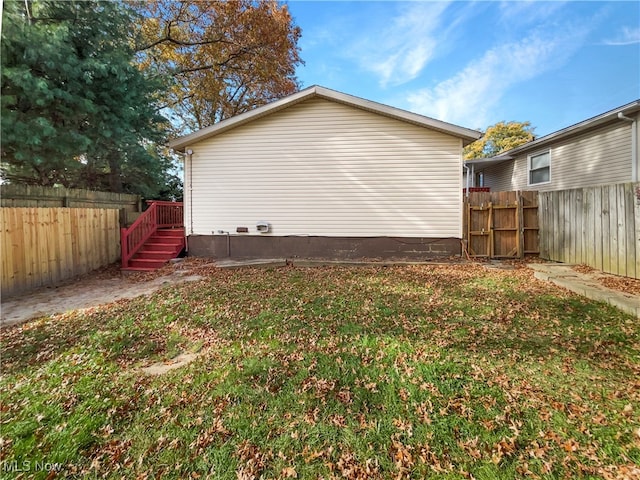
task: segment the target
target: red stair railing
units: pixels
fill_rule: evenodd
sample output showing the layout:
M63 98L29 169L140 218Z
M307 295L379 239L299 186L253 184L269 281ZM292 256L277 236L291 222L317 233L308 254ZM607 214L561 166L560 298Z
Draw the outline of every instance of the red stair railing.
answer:
M129 228L121 228L121 246L122 268L127 268L131 259L151 236L160 228L183 227L183 203L179 202L155 201L147 201L149 207Z

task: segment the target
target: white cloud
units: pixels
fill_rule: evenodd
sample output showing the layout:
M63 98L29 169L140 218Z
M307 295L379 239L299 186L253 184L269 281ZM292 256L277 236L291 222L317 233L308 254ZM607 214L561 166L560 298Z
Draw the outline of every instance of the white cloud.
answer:
M635 28L623 27L619 33L614 37L603 42L605 45L618 46L627 45L640 44L640 28Z
M425 89L409 94L407 98L411 110L449 122L472 127L485 127L490 120L490 113L508 89L563 64L583 42L587 32L586 28L572 28L565 26L559 34L539 31L520 41L501 45L488 51L479 59L468 64L461 72L431 88Z
M547 21L557 15L560 10L565 6L565 2L560 1L548 2L542 2L535 0L514 1L510 0L499 3L499 19L503 24L507 24L513 27L519 28L523 25Z
M350 48L349 56L357 59L362 68L371 71L377 75L382 86L403 84L417 77L433 57L439 43L443 41L445 36L445 27L442 27L442 17L449 4L442 2L417 2L406 4L400 4L404 9L401 14L384 22L388 24L366 35L358 42Z

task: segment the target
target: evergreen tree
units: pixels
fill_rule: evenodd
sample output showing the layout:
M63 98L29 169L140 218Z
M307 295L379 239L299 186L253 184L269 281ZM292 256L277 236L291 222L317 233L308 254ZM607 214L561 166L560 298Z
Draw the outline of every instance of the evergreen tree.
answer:
M106 1L4 0L1 54L2 58L2 177L11 182L44 185L54 185L136 193L151 199L166 187L171 160L156 153L152 145L162 141L167 121L157 113L156 99L163 86L133 65L134 51L129 36L135 13L123 3Z

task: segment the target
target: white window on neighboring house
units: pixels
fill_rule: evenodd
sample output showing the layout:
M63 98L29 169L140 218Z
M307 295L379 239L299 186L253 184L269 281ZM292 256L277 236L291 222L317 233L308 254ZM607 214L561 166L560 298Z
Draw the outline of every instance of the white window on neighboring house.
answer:
M528 169L528 184L532 185L548 183L551 181L550 176L550 151L534 154L529 156L528 161L529 168Z

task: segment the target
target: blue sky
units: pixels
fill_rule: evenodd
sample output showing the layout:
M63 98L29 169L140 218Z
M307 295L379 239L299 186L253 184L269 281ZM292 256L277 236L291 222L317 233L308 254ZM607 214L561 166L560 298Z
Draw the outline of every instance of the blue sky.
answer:
M500 2L363 1L353 2L288 0L288 5L297 25L302 28L301 55L306 64L298 68L297 74L304 87L316 84L467 127L481 129L500 121L531 121L539 137L640 98L640 2L554 2L522 1Z

